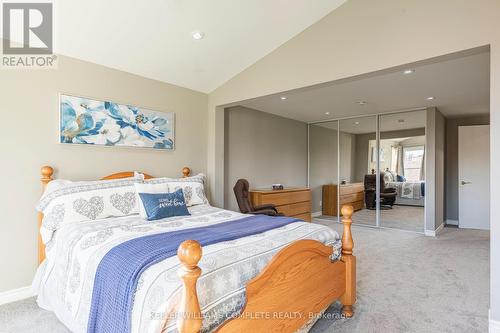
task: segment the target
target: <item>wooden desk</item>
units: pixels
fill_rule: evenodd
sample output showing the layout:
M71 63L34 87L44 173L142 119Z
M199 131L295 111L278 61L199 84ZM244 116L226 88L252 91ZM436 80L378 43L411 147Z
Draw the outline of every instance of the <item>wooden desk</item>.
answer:
M340 206L347 204L353 205L354 211L356 211L364 208L364 183L348 183L350 184L340 185L339 193L340 197ZM322 215L335 216L337 215L337 194L338 196L337 188L337 184L327 184L322 186Z
M309 188L288 188L290 189L278 190L262 190L256 189L250 191L250 200L254 206L266 204L274 204L279 212L284 214L286 216L295 217L310 222L311 220L311 192Z

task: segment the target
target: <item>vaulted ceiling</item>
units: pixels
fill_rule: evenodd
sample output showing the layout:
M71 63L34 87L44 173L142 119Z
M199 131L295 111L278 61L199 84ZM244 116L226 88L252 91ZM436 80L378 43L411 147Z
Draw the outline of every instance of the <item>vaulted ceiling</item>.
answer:
M347 0L175 0L63 0L56 2L56 25L55 52L62 54L203 92L210 92L338 7ZM192 38L192 31L202 31L204 39L196 40Z

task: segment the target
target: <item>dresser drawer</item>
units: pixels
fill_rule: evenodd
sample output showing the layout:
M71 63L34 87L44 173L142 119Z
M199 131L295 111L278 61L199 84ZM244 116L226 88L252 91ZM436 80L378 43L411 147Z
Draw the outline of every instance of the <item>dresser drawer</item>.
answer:
M282 213L287 216L292 216L310 212L311 210L311 205L310 201L304 201L306 202L302 202L285 205L281 206L277 206L278 212Z
M356 211L360 210L364 208L364 201L359 201L351 203L354 209L354 211Z
M311 192L309 188L292 188L288 189L275 191L269 190L256 190L250 191L250 197L253 205L273 204L279 212L286 216L299 218L311 222Z
M355 184L346 185L344 186L340 186L339 193L340 191L340 195L355 194L353 193L363 192L364 190L364 185L361 183L357 183Z
M357 201L361 201L364 200L364 193L362 192L357 192L359 193L341 195L340 198L340 205L353 202Z
M310 201L310 191L293 191L295 192L272 193L266 193L260 197L260 204L273 204L278 206L285 205L293 203L306 201Z

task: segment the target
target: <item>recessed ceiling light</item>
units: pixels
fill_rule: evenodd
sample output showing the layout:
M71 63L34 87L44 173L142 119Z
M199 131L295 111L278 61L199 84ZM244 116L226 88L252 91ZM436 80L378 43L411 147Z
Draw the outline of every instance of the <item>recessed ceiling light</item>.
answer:
M368 103L365 101L357 101L357 104L362 105L364 105Z
M432 96L430 96L425 99L429 100L433 100L436 98Z
M330 115L330 112L325 112L325 115Z
M361 122L357 121L353 123L356 125L359 125L360 123Z
M412 74L416 71L413 69L406 69L408 70L404 70L403 73L404 74L406 75L411 74Z
M287 97L285 96L281 96L280 99L283 100L287 100Z
M191 33L193 39L198 40L200 40L204 38L205 34L201 31L196 30Z

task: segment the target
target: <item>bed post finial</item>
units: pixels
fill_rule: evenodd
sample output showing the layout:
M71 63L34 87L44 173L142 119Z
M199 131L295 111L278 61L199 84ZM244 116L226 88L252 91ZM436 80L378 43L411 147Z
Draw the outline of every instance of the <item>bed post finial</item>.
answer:
M346 288L345 292L340 299L343 305L342 312L346 317L353 317L353 305L356 300L356 258L352 255L354 244L351 231L352 217L354 210L352 205L343 205L341 209L342 217L342 222L344 226L342 238L342 260L346 265Z
M52 178L54 171L52 167L48 166L43 166L41 169L41 174L42 176L41 181L43 186L44 186L49 183L52 179Z
M184 167L182 170L183 176L184 178L189 177L190 173L191 173L191 169L188 167Z
M183 288L181 302L178 310L177 325L178 331L181 333L197 333L200 331L202 324L202 317L196 289L196 283L202 271L198 266L198 263L202 256L202 247L196 240L186 240L178 247L177 255L182 265L178 273L183 282Z

